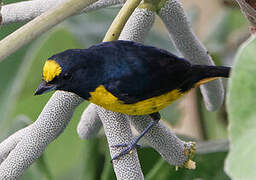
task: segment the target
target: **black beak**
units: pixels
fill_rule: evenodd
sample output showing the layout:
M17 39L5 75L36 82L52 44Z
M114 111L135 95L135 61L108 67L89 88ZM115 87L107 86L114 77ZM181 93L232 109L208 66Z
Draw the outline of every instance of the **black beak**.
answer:
M50 91L58 89L56 88L58 87L54 84L47 84L46 81L43 80L38 87L35 93L33 94L36 95L40 95L46 93Z

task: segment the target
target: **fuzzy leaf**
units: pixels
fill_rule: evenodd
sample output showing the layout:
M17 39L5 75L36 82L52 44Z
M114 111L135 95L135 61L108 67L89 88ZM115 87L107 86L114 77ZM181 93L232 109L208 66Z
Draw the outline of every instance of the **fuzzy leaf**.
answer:
M235 63L234 63L231 76L228 93L228 99L227 103L229 116L230 128L229 126L230 146L230 151L228 157L226 161L226 171L232 179L241 180L248 180L255 179L256 175L256 170L255 172L256 164L256 142L254 139L256 135L256 105L255 100L256 84L255 80L256 76L256 58L255 60L256 52L256 42L255 38L250 38L240 49L236 57Z

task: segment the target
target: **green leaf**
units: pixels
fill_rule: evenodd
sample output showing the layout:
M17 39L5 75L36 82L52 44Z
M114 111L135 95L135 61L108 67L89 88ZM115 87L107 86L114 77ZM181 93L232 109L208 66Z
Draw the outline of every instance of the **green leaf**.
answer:
M19 2L23 0L4 0L3 4L4 2L4 6L5 5L12 3Z
M3 61L0 64L0 97L1 101L0 106L0 112L1 116L0 123L1 124L0 129L0 139L1 139L6 136L8 128L11 122L10 120L13 119L11 115L14 109L15 104L20 93L24 80L29 68L31 61L24 61L23 59L29 46L25 46L19 50L8 57ZM22 25L22 23L16 23L14 24L5 26L0 29L0 39L4 38L6 36L14 31Z
M156 151L152 148L149 148L145 147L147 148L138 149L138 154L142 170L143 174L147 174L148 173L152 170L155 165L161 158L158 152Z
M82 179L98 179L100 178L100 174L103 167L102 159L100 159L100 155L99 151L100 143L99 139L92 139L88 140L85 140L84 147L84 162L83 160L84 168L84 172L83 170L84 178Z
M116 178L113 167L113 164L111 163L111 159L109 150L105 150L105 160L103 170L101 174L101 178L99 179L104 180L111 180ZM104 141L104 143L107 143L107 141ZM107 148L106 146L105 149Z
M226 154L225 152L218 152L216 153L212 153L200 155L196 155L193 159L196 163L196 167L197 166L195 170L191 170L182 168L180 168L176 171L174 166L170 166L168 163L161 159L156 163L155 163L153 168L152 169L145 177L146 180L150 180L159 179L163 180L176 179L189 180L194 179L215 180L229 180L228 176L224 173L223 167L224 161Z
M12 124L8 132L9 134L10 135L23 128L33 123L32 122L26 115L19 114L21 115L19 115L12 120Z
M36 162L37 167L41 174L41 177L44 177L44 180L53 180L53 178L49 168L47 164L45 159L45 155L43 154Z
M256 83L255 81L256 77L256 58L255 60L256 52L256 42L255 38L250 38L247 42L243 44L238 53L235 60L232 71L228 92L228 98L227 102L230 126L229 128L230 146L230 151L228 157L226 161L226 170L229 175L233 178L239 180L250 180L255 179L256 175L256 150L256 142L254 139L256 135L256 105L255 101Z

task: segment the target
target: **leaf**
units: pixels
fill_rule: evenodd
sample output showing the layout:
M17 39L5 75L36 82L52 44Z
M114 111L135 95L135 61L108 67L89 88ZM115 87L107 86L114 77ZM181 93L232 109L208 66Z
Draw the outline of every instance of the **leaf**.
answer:
M109 150L105 150L105 160L103 170L101 174L101 178L99 179L104 180L111 180L116 178L113 167L113 164L111 163L111 159ZM104 141L104 143L107 143L107 141ZM105 149L107 148L106 146Z
M49 168L47 164L45 159L45 155L43 154L36 162L37 167L41 174L40 174L42 178L43 176L45 180L53 180L53 178Z
M0 112L1 116L0 123L1 124L0 129L0 140L4 137L6 136L8 128L11 122L11 115L14 109L14 107L22 87L23 82L24 84L24 79L28 71L31 61L24 61L23 58L24 57L29 46L25 46L19 50L8 57L2 62L0 64L0 97L1 101L0 106ZM0 29L0 38L2 38L14 31L22 25L21 23L18 23L14 24L5 26Z
M100 155L99 151L100 143L99 139L94 138L96 139L85 140L84 147L84 162L83 160L84 168L83 175L84 175L83 179L99 179L101 171L103 167L102 159L100 159Z
M4 0L4 5L8 4L22 1L23 0Z
M149 173L145 176L145 180L150 180L159 179L163 180L176 179L189 180L194 179L215 180L229 180L228 176L225 174L223 169L224 159L226 155L226 152L219 152L215 153L212 153L200 155L196 155L194 159L196 162L197 167L195 170L191 170L182 168L180 168L176 171L174 166L170 166L168 163L161 159L157 162Z
M161 158L158 152L156 151L152 148L149 148L145 147L147 148L138 149L138 155L142 169L143 174L146 174L150 172L155 165ZM169 166L171 167L170 164Z
M23 128L33 123L32 122L26 115L19 114L21 115L19 115L12 120L12 124L11 127L8 132L9 134L10 135Z
M226 163L225 169L228 174L233 178L239 180L248 180L255 179L256 175L256 142L254 139L256 135L256 104L255 100L256 84L255 80L256 78L256 58L255 60L256 52L256 43L255 38L250 38L247 42L242 45L236 57L233 67L230 82L228 90L228 95L227 104L230 124L229 125L230 151Z

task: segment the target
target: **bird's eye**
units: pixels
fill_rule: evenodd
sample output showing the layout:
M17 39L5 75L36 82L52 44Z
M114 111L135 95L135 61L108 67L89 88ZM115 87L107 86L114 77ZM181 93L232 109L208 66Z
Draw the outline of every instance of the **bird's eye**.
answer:
M63 75L63 79L66 80L70 80L72 76L71 75L70 73L66 73Z

